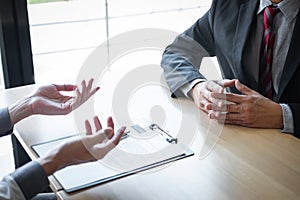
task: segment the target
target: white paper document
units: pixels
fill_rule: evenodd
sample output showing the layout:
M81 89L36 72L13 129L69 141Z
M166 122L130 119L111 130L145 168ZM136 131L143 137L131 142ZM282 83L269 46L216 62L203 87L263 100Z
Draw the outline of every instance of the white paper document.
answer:
M102 160L93 162L76 165L65 168L54 173L54 176L66 192L71 192L98 184L102 184L111 181L146 170L190 156L195 154L183 145L177 139L167 132L161 129L158 125L153 124L145 128L138 125L129 126L118 146L114 149ZM32 148L40 157L44 156L50 149L57 145L82 136L78 135L75 135L68 137L62 138L44 143L33 145Z

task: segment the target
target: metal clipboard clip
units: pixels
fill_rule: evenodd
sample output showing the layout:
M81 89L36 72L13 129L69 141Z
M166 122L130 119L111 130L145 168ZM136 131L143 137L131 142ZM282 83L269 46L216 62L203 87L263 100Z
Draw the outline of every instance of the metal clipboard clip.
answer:
M178 139L173 137L174 136L172 136L167 132L161 128L156 124L151 124L149 127L149 129L154 130L152 131L157 130L159 130L160 131L167 136L166 139L166 141L173 144L177 144L178 143Z

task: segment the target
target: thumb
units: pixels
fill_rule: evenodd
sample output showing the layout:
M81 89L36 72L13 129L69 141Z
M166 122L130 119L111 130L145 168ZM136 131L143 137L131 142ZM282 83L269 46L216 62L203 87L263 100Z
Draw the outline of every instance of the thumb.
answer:
M254 90L251 89L239 82L241 81L237 80L235 82L235 86L237 89L238 90L243 94L249 95L254 93Z

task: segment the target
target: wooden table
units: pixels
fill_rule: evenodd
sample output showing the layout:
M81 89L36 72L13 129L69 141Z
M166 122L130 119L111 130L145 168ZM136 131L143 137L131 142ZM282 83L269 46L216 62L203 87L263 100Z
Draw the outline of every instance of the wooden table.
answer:
M159 169L130 176L101 185L96 186L72 193L66 193L54 179L50 177L52 187L61 199L133 199L300 199L300 140L290 135L284 134L278 130L266 129L257 129L226 125L214 133L215 122L208 119L204 113L197 110L193 103L183 100L178 100L189 107L191 111L187 116L192 118L197 115L198 124L196 136L193 140L190 148L195 152L194 156L175 162ZM76 130L72 115L51 117L43 116L35 116L25 120L16 126L16 136L32 159L37 157L31 149L31 145L73 134ZM8 104L26 95L36 87L28 86L0 92L0 100L1 106ZM203 151L209 154L204 156ZM170 100L171 105L175 100Z

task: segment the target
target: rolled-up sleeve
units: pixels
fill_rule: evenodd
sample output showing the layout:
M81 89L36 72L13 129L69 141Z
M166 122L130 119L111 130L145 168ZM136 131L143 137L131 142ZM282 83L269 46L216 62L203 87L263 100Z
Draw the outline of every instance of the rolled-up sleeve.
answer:
M6 108L1 108L0 111L0 137L11 134L13 129L13 124L12 126L10 118L9 113L7 106Z

